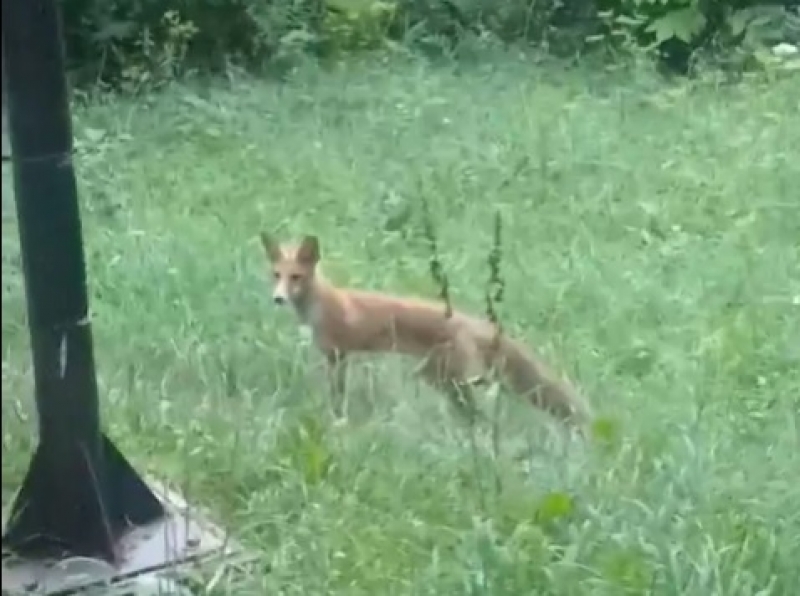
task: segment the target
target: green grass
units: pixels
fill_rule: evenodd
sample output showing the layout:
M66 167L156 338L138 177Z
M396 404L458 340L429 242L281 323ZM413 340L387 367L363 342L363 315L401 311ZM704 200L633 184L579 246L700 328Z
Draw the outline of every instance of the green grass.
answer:
M605 75L535 66L510 58L458 70L415 63L361 64L329 72L304 67L286 84L250 81L179 86L139 100L94 101L74 112L77 158L104 424L138 468L178 484L260 556L250 575L227 578L215 593L253 594L788 595L800 585L800 441L800 198L800 81L794 80L723 87L663 84L641 74ZM290 314L271 306L266 266L256 235L264 227L287 239L307 232L320 235L328 276L358 286L435 296L420 206L429 204L454 301L467 310L482 313L494 213L503 215L503 322L579 385L601 418L600 438L584 445L566 442L537 414L509 396L501 401L499 449L484 429L471 438L437 395L409 378L410 363L394 359L361 359L352 370L351 423L342 429L329 426L319 356L307 345ZM6 507L26 468L35 439L30 360L15 224L3 219L3 500Z

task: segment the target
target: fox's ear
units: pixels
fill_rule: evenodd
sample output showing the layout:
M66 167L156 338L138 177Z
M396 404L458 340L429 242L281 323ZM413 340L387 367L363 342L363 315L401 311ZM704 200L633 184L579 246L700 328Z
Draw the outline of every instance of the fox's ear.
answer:
M311 265L316 265L320 258L320 247L319 242L316 236L305 236L299 246L297 253L297 258L300 262Z
M278 243L266 232L260 232L260 239L269 260L274 263L278 261L282 258L282 252Z

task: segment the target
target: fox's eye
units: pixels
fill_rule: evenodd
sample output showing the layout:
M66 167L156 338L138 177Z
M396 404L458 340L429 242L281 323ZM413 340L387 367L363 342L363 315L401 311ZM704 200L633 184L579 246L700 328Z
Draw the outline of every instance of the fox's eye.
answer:
M297 274L292 274L290 277L290 281L294 283L300 282L302 278L301 275Z

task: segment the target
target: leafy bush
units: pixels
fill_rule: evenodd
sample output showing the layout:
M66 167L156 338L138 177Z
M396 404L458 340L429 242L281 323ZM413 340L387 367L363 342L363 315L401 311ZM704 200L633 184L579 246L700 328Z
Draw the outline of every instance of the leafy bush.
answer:
M388 37L388 30L395 17L397 9L397 3L376 0L328 0L326 6L327 10L320 29L320 39L326 52L335 53L376 48L382 45Z
M171 77L188 66L199 66L210 69L224 67L231 59L247 64L269 59L277 54L285 37L304 30L314 31L319 29L324 6L322 0L61 0L65 36L70 65L83 80L88 77L108 81L147 82L149 78Z
M233 61L245 65L286 62L299 54L333 55L378 48L390 40L452 48L466 37L546 44L548 48L579 52L587 41L617 48L655 50L678 70L687 70L699 50L745 47L747 56L758 55L756 46L797 37L798 25L791 34L791 23L800 19L777 1L766 7L748 0L491 0L62 0L68 55L73 69L81 78L114 82L129 87L158 84L181 74L186 68L219 69Z
M792 3L779 1L727 0L598 0L598 14L606 24L605 35L623 45L631 45L648 50L656 50L673 68L684 72L690 70L694 58L705 50L730 51L734 48L744 46L747 52L755 54L767 44L790 40L793 36L790 32L792 22L800 19L789 7Z

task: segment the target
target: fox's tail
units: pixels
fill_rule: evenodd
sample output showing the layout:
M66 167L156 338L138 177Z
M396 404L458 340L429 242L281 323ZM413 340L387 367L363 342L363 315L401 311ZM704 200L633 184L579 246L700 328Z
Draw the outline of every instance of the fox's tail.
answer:
M535 406L564 421L572 423L582 428L591 418L591 412L588 405L573 388L560 379L521 344L510 338L502 336L499 343L499 354L505 379L513 391L531 402Z

